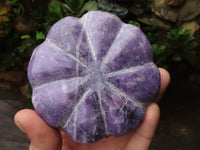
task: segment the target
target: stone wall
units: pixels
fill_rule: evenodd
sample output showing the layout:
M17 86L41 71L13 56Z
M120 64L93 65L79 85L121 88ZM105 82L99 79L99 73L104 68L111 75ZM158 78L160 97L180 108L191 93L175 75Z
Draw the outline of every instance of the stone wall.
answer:
M200 12L200 0L152 0L151 9L152 7L153 16L155 16L159 19L163 21L168 22L168 25L174 24L177 25L182 25L186 27L187 28L192 30L192 34L196 32L199 28L200 18L199 16Z
M108 1L111 3L116 3L125 8L128 9L129 13L131 13L135 16L136 16L137 20L143 23L150 25L155 25L164 29L169 30L174 27L174 28L181 25L185 26L187 28L192 30L192 34L194 34L198 29L199 31L200 17L200 0L102 0L104 1Z

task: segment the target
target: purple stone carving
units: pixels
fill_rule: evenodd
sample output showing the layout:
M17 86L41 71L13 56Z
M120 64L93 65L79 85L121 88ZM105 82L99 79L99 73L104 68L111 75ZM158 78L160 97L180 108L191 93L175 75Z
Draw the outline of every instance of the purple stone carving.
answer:
M32 100L35 109L40 116L50 125L57 128L61 128L75 141L81 143L90 143L111 135L119 136L125 134L136 127L143 120L146 107L156 96L160 86L160 76L159 71L155 64L152 62L153 56L151 45L141 30L135 26L123 23L119 18L112 14L99 11L90 11L81 18L67 17L60 20L52 26L44 42L35 49L32 55L28 68L28 77L33 89Z

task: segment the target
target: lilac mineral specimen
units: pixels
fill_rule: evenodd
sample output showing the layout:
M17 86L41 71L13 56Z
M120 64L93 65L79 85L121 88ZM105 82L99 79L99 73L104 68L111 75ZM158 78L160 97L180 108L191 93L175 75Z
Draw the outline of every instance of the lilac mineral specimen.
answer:
M123 23L119 18L112 14L99 11L90 11L81 18L67 17L63 18L53 25L49 32L45 41L35 49L31 58L28 69L28 77L33 89L32 100L35 109L40 116L50 125L57 128L61 128L75 141L81 143L90 143L111 135L119 136L125 134L136 127L143 119L146 107L156 96L160 85L160 75L157 67L152 61L153 57L151 45L141 30L135 26Z

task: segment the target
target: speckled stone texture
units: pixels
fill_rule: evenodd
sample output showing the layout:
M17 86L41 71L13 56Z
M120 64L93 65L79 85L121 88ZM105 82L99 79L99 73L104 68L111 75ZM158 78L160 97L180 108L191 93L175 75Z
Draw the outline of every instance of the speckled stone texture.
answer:
M45 41L35 49L31 58L28 69L28 77L33 89L32 101L35 108L39 115L50 125L57 128L61 128L75 141L81 143L90 143L111 135L119 136L125 134L136 127L143 119L146 107L156 96L160 85L160 75L158 69L152 61L153 57L152 49L150 43L140 29L135 26L123 23L119 18L112 14L99 11L90 11L81 18L67 17L60 20L52 26Z

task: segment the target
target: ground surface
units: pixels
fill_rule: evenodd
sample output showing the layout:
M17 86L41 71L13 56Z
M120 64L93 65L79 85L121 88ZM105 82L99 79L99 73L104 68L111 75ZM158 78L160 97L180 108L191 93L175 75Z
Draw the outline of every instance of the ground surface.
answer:
M163 99L159 104L161 108L161 117L160 122L153 141L151 145L150 150L198 150L200 146L200 86L192 84L176 84L179 86L174 86L170 88L166 94ZM13 118L15 113L22 108L26 107L27 103L25 99L16 92L0 91L0 116L1 120L0 125L0 150L28 150L29 141L24 133L18 129L14 123Z
M28 146L29 144L28 140L26 136L21 130L17 128L14 122L13 118L16 112L24 107L24 105L21 100L24 98L15 92L0 91L0 119L1 117L0 126L0 150L28 150Z
M200 150L200 85L192 83L175 83L173 87L171 86L162 100L159 104L161 109L161 117L157 131L151 146L150 150Z

